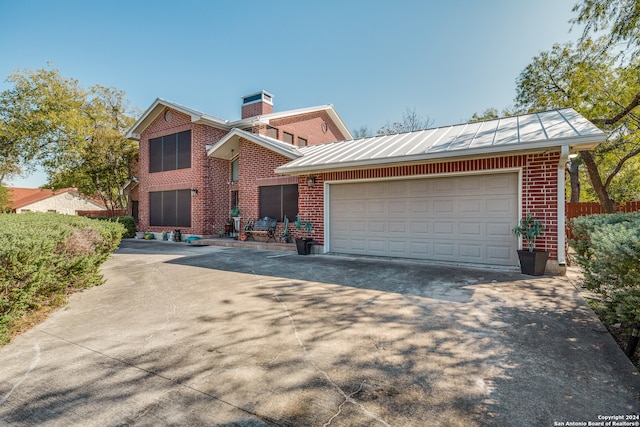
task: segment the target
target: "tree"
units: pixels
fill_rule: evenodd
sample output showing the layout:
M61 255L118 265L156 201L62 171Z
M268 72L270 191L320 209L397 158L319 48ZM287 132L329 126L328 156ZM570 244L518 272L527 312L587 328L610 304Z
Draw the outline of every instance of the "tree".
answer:
M514 116L520 113L515 107L511 107L505 108L500 113L496 107L489 107L481 113L474 113L468 121L469 123L497 119L503 117L507 117Z
M11 195L8 189L2 185L0 183L0 213L6 213L11 211Z
M0 135L4 147L0 153L0 167L11 160L28 171L38 164L42 166L49 178L48 187L55 189L63 187L76 186L85 194L100 196L108 207L123 207L126 202L120 198L119 189L135 174L133 169L137 155L137 145L124 139L125 130L135 122L127 110L127 104L123 92L113 88L95 86L87 90L83 89L76 80L62 77L57 69L48 68L14 73L6 79L13 87L0 93Z
M353 130L352 135L354 139L366 138L372 136L372 132L370 130L367 126L361 126L360 128L356 129Z
M587 41L575 47L571 43L564 45L554 45L551 51L539 53L518 77L516 103L519 108L529 111L572 107L607 133L607 141L591 151L580 151L580 157L588 172L592 189L606 212L615 212L615 203L611 195L617 177L637 167L637 156L640 152L640 134L638 130L640 123L640 83L637 72L640 62L634 61L628 64L622 64L602 48L603 42ZM569 172L577 174L579 162Z
M377 135L390 135L400 133L426 129L432 126L434 121L428 116L422 116L416 113L415 108L411 109L407 107L402 116L402 121L400 122L387 123L377 130Z
M574 24L584 24L583 33L581 39L581 43L588 41L590 36L605 31L605 48L609 48L620 42L626 42L632 56L637 56L640 48L640 0L584 0L573 7L573 12L577 12L578 16L570 21Z

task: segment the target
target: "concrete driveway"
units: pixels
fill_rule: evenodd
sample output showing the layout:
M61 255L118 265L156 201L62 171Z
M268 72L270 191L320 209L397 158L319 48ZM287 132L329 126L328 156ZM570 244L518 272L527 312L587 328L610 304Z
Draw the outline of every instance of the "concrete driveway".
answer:
M287 252L208 247L129 240L103 266L107 284L73 295L68 306L0 350L0 426L48 425L57 426L83 425L352 426L515 426L554 426L558 423L600 421L605 417L639 413L640 377L566 277L533 278L514 272L467 269L407 262L325 256L301 256Z

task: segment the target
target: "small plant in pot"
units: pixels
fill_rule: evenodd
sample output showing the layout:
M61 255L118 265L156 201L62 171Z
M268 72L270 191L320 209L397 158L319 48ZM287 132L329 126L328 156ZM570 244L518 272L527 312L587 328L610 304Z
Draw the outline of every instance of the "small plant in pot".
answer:
M240 213L240 209L238 205L236 205L230 210L230 214L233 220L233 222L234 228L232 233L234 238L238 239L238 233L240 229L240 225L241 218Z
M311 233L313 233L313 227L311 221L302 221L299 214L297 214L294 224L295 229L298 230L298 236L295 240L297 249L299 255L308 255L310 252L311 241L313 240L310 236Z
M523 238L526 244L527 249L517 250L522 273L530 275L539 276L543 275L545 270L547 261L549 256L549 252L535 249L536 239L544 234L544 225L530 214L527 214L526 218L522 219L519 224L512 230L515 235Z

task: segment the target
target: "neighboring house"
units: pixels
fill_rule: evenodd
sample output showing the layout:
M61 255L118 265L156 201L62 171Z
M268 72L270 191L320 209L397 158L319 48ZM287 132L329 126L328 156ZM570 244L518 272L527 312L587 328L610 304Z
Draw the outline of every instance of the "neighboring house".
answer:
M12 212L20 213L27 212L49 212L72 215L76 215L78 211L105 211L106 207L102 204L96 201L79 194L76 188L67 188L55 191L46 189L18 188L14 187L7 187L10 193Z
M548 268L552 271L565 264L564 176L570 151L588 150L606 139L603 133L571 108L393 135L341 141L351 136L330 106L274 114L270 108L232 124L158 99L129 133L140 142L139 211L141 225L154 231L176 227L187 233L208 235L224 226L230 208L237 200L244 218L296 216L313 221L313 236L321 252L384 256L489 265L518 266L516 251L523 244L510 232L520 218L529 213L543 221L547 230L537 247L551 252ZM159 159L166 134L173 147ZM175 166L177 170L162 170L166 157ZM300 136L307 139L305 144L295 144ZM314 120L301 120L307 114L313 114ZM179 132L191 131L191 140Z

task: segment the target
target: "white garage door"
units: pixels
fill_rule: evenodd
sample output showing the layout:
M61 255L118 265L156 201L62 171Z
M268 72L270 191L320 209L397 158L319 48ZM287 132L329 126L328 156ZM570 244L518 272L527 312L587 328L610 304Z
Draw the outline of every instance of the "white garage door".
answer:
M356 254L510 266L518 265L516 250L518 239L510 232L517 221L518 177L516 173L469 175L441 178L418 179L338 184L331 184L329 190L329 202L330 252Z

